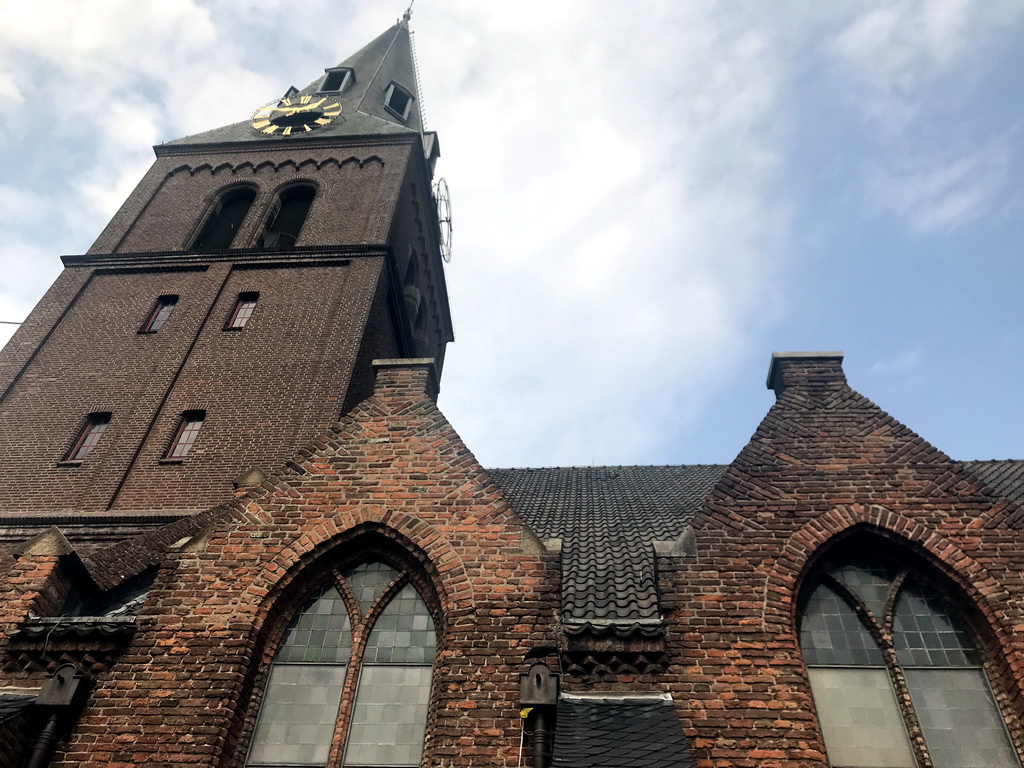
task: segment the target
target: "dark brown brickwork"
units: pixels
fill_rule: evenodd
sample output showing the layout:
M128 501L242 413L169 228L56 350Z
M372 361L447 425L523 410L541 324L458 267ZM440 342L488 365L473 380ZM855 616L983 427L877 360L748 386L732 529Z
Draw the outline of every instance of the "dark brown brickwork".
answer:
M316 186L317 194L302 230L297 245L369 243L386 243L411 154L418 149L417 137L402 137L383 144L381 138L368 142L349 141L342 145L318 144L241 147L236 149L184 152L161 156L90 250L91 254L119 252L168 251L188 249L219 192L235 184L255 185L258 195L232 245L237 249L254 246L280 189L303 180Z
M368 395L372 386L371 359L407 355L416 347L440 359L451 335L433 223L428 172L417 135L214 150L188 147L164 153L85 257L76 257L6 349L0 369L0 515L27 516L20 529L75 514L147 513L180 514L205 508L230 498L233 478L253 465L274 471L311 438ZM187 251L219 192L237 182L252 185L259 193L230 251L212 257ZM280 189L305 180L318 190L297 244L305 250L272 253L245 249L255 243ZM204 410L207 417L194 448L183 461L164 460L183 411ZM110 423L96 449L82 462L64 462L89 413L110 412ZM251 320L243 330L224 330L239 293L258 292L260 300ZM139 333L158 296L179 297L169 321L155 333ZM406 293L415 294L427 310L417 326L417 306L407 306ZM412 287L401 284L408 274L416 277ZM317 244L332 245L327 251L309 249ZM7 532L0 539L15 540L20 534Z
M199 509L229 497L232 477L250 465L278 467L307 439L339 417L375 300L380 301L384 256L250 265L210 264L201 269L130 272L96 271L67 314L0 405L0 458L6 470L0 477L0 507L19 512L72 510L97 511L162 507L177 510ZM182 411L205 408L208 417L193 451L182 463L161 463ZM94 452L79 464L61 464L89 412L112 412L111 421ZM180 298L168 323L155 334L138 333L158 295L177 294ZM240 292L259 291L260 299L251 321L240 331L225 331L225 324ZM370 355L394 354L394 342L388 343L387 318L378 308L374 320L385 327L371 329Z

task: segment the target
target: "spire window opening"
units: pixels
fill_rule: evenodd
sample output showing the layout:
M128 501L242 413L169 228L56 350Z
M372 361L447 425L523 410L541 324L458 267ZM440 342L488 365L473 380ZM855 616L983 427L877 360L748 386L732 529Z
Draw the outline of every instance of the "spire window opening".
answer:
M282 193L275 204L268 219L264 232L259 241L259 247L269 249L289 248L295 245L316 194L314 187L304 185L291 188Z
M249 187L231 189L220 196L214 205L200 233L193 244L193 251L204 252L227 250L231 247L233 241L256 197L256 191Z
M71 449L66 456L65 461L72 462L81 462L93 453L110 422L112 413L108 412L98 412L89 414L84 425L80 431L79 435Z
M318 89L318 93L330 93L335 94L340 93L349 87L355 81L354 72L351 68L332 68L325 70L325 75Z
M815 580L804 603L800 623L800 642L830 764L850 768L915 768L923 758L936 768L1020 768L974 639L961 611L940 589L898 560L856 558L837 561ZM921 731L925 742L914 747L909 734ZM900 691L909 692L909 704Z
M343 571L332 571L330 580L310 597L289 624L272 662L245 764L246 768L278 768L327 765L332 748L341 752L341 766L415 768L421 765L436 645L434 620L408 574L382 562L371 562Z
M164 459L173 460L181 460L188 456L193 449L201 429L205 423L206 413L201 410L184 411L181 417L174 437Z
M386 91L384 101L384 105L387 110L404 122L408 119L414 98L410 92L392 80Z
M178 295L165 295L158 298L146 322L140 330L139 333L154 333L161 329L166 323L170 317L175 307L178 300Z

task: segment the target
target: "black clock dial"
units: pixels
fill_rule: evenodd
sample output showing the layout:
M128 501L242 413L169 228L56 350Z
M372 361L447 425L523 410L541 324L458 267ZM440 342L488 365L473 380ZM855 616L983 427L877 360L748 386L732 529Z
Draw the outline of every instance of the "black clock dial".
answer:
M289 136L309 132L328 124L341 113L341 104L330 98L308 94L275 101L263 106L253 114L250 123L254 129L269 135Z

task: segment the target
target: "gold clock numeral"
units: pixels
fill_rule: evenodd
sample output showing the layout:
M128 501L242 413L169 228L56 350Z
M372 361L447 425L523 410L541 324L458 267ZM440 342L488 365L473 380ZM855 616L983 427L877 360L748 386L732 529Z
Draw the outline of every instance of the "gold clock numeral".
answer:
M342 104L325 97L318 98L311 94L303 94L292 99L286 98L264 105L253 114L250 121L251 127L267 135L290 136L310 132L329 123L342 112ZM289 126L281 123L295 123Z

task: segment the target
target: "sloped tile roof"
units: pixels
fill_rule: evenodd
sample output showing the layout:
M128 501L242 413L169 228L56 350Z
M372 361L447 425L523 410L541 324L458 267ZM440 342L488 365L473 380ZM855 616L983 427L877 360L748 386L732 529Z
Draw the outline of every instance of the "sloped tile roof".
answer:
M135 633L137 617L124 615L97 617L38 617L27 620L16 634L20 638L57 638L70 637L98 639L125 636Z
M557 722L552 757L552 768L622 768L694 768L696 764L689 750L673 703L669 699L652 696L601 698L589 697L562 697L557 705Z
M999 496L1012 501L1020 505L1024 505L1024 460L990 460L988 461L966 461L957 463L980 480Z
M622 466L487 470L516 511L539 537L562 539L562 598L563 620L570 624L633 626L655 623L660 619L655 580L653 541L678 539L728 467L720 465L694 465L686 466Z
M16 717L33 704L36 698L36 691L28 693L10 693L6 692L0 693L0 723L3 723Z

